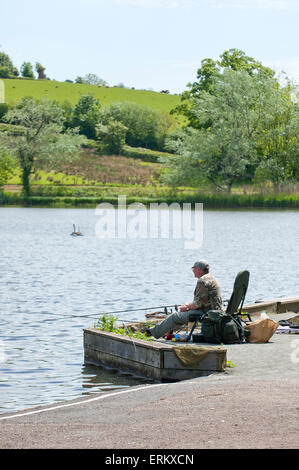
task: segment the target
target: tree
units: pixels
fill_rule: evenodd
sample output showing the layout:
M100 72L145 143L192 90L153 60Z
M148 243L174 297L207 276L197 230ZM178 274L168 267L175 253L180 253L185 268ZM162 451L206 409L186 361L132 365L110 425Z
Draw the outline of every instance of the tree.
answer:
M73 118L73 127L78 127L80 133L84 135L90 139L96 139L96 126L99 120L100 114L100 104L98 100L91 94L81 96L79 100L74 109Z
M102 109L100 116L100 121L105 125L112 119L118 121L128 128L126 135L126 143L131 146L162 150L164 148L164 144L167 132L172 124L172 119L167 115L145 106L142 106L132 102L123 102L121 103L112 103L109 107Z
M9 78L10 76L10 72L9 67L5 66L0 66L0 78Z
M15 162L11 156L7 149L0 146L0 190L7 181L13 172L15 166Z
M99 123L96 127L97 135L99 140L102 144L102 151L105 151L111 154L119 155L123 149L125 142L126 131L129 129L120 122L113 120L115 119L110 119L106 125Z
M36 62L35 69L38 74L38 79L46 79L45 68L46 67L42 66L39 62Z
M0 101L0 122L2 122L2 118L7 112L9 108L7 104L8 103L1 103Z
M14 77L19 75L19 73L18 69L14 66L12 61L8 55L3 52L0 52L0 77L3 78L7 78L11 76L15 76Z
M246 55L244 51L234 48L232 48L227 51L224 51L220 56L221 61L218 61L219 66L223 69L230 69L236 71L240 71L244 70L250 75L251 75L257 72L262 72L270 78L274 77L275 73L272 69L265 66L259 61L251 57Z
M62 160L71 162L78 157L79 153L80 147L84 141L83 137L77 135L75 131L62 133L64 120L63 110L53 102L45 99L37 101L31 98L24 98L19 101L16 107L8 111L5 117L5 121L17 126L18 132L13 131L0 134L0 138L4 146L11 151L16 158L20 166L22 174L22 178L23 190L26 197L30 196L31 192L30 181L30 176L36 169L52 167L54 170L57 163Z
M258 72L262 72L270 78L274 77L275 72L271 69L262 65L262 63L247 55L241 50L233 48L222 53L219 60L215 60L208 58L201 61L201 66L197 71L197 81L188 84L187 86L189 89L182 93L181 100L181 104L171 111L172 114L181 114L187 118L187 125L196 128L200 128L201 126L193 112L193 108L192 106L193 100L199 98L202 92L207 92L213 95L214 89L214 84L225 70L244 71L251 75Z
M92 85L103 86L107 85L107 82L99 77L95 74L89 73L84 76L82 80L84 81L82 82L88 84Z
M84 83L84 81L82 77L81 76L77 76L75 79L75 83L82 84Z
M107 84L107 82L95 74L89 73L90 74L86 74L84 77L78 76L76 77L75 82L76 83L83 84L87 84L99 86L106 86Z
M283 168L283 174L285 175L286 163L282 164L280 159L287 154L286 149L295 151L294 135L288 144L285 138L290 123L289 114L295 110L290 98L290 93L285 89L279 88L275 79L262 70L249 75L247 70L235 70L231 68L226 70L213 81L213 93L206 91L201 91L198 98L194 98L190 110L199 125L197 129L190 127L180 131L168 143L177 154L175 158L168 161L169 171L164 179L174 183L188 181L198 182L209 181L220 189L230 192L233 184L245 178L252 179L257 168L265 166L265 161L272 159ZM275 138L280 134L280 151Z
M296 91L289 82L285 87L278 89L272 98L271 107L267 124L263 126L259 137L258 150L260 157L255 177L256 182L272 181L276 190L278 190L281 183L287 180L299 180L299 144L298 140L299 114L298 99L292 99L296 95Z
M33 78L34 80L34 75L32 66L30 62L23 62L22 66L21 67L21 73L22 77L27 78Z
M64 100L63 102L55 103L63 110L64 122L63 127L64 125L64 131L66 130L74 127L73 118L74 107L73 106L68 100Z

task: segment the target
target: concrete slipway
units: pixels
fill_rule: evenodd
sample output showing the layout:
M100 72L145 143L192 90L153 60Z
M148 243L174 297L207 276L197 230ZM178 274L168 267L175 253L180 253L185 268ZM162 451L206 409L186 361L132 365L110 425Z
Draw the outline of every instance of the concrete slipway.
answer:
M97 394L49 406L45 406L0 416L0 449L36 448L101 449L199 449L252 448L299 449L299 407L298 403L299 383L299 336L289 334L274 334L267 344L244 344L226 345L227 359L236 366L211 375L178 382L133 387L125 391Z
M84 332L84 358L87 363L112 367L161 381L169 381L186 380L213 374L215 372L224 372L227 361L227 345L209 345L205 343L195 344L191 341L187 343L167 341L162 339L154 341L147 341L135 339L131 337L104 331L94 328L86 328ZM244 307L243 311L248 314L249 319L255 320L261 311L266 311L271 315L280 319L297 315L293 313L281 314L289 308L294 308L293 312L299 310L299 298L288 298L284 299L273 300ZM161 322L161 317L155 320Z

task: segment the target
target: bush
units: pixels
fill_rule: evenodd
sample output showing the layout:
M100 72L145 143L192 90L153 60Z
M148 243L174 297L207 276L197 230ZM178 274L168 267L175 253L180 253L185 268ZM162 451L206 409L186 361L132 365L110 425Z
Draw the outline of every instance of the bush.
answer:
M114 119L110 119L106 125L104 125L99 123L96 127L96 133L102 145L102 152L106 152L110 154L119 155L121 153L125 143L125 139L126 133L128 129L120 122L115 121Z
M82 95L74 109L73 116L72 127L79 127L79 132L84 135L89 139L96 139L96 126L99 120L100 112L100 104L96 98L88 93L88 95Z
M8 151L0 146L0 190L2 186L6 184L9 178L13 173L13 172L15 166L15 162L11 156Z
M123 155L129 158L141 159L142 160L146 162L153 162L151 163L159 162L160 157L172 157L173 155L165 152L157 151L152 150L144 148L139 148L131 147L127 145L125 145L123 149Z
M0 66L0 78L9 78L10 74L10 72L9 67L5 66Z
M140 331L134 331L133 333L130 327L126 328L125 326L121 327L117 325L118 317L110 316L104 313L98 320L94 327L100 330L108 332L112 332L116 334L124 335L128 335L137 339L149 341L153 341L153 338L145 336L145 333L141 333Z
M163 150L166 136L168 129L172 126L172 121L169 115L164 114L146 106L142 106L132 102L123 102L121 103L114 103L101 111L100 118L101 123L105 125L112 119L121 123L128 128L126 136L126 143L131 146L136 147L143 147L155 150Z
M0 103L0 122L2 122L2 117L7 113L8 109L8 105L5 103Z
M152 192L143 192L134 194L132 191L127 191L126 203L130 204L135 202L139 202L148 206L151 203L165 203L170 204L174 202L181 203L203 203L205 209L228 209L261 208L265 209L278 208L299 208L299 194L263 196L264 195L246 195L202 194L198 193L190 194L175 192L171 195L169 192L159 193L155 187ZM110 194L106 191L101 189L95 190L83 188L76 188L76 193L73 188L56 188L52 191L38 191L34 193L35 195L28 198L16 193L0 193L0 203L8 205L24 205L50 207L80 207L89 206L94 207L100 203L105 202L117 205L119 191L114 191Z

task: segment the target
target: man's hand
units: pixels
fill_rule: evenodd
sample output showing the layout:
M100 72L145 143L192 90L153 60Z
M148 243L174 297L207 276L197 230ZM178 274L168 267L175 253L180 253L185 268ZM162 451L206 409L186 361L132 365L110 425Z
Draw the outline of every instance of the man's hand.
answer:
M185 312L189 310L188 305L186 304L184 304L180 306L180 310L181 312Z
M192 302L191 302L189 303L188 303L181 305L180 310L182 312L186 312L186 311L198 309L198 306L196 305Z

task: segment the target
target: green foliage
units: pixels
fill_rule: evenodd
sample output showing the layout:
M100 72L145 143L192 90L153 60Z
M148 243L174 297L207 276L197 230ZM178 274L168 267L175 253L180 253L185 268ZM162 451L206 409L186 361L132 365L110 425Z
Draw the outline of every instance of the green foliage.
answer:
M154 340L150 337L148 337L144 334L139 331L133 332L132 331L129 327L121 327L117 326L116 322L119 321L117 317L106 315L108 314L103 314L98 320L98 322L93 326L96 328L100 330L122 335L127 335L136 339L140 339L148 341Z
M24 61L22 65L20 71L21 69L21 73L22 77L29 78L30 78L34 79L34 75L32 66L33 65L29 62Z
M96 126L99 120L100 112L100 104L96 98L93 95L89 94L81 96L81 97L75 107L73 113L73 127L78 127L80 133L84 135L90 139L96 139Z
M62 133L63 129L64 118L62 109L54 103L45 99L40 101L36 101L30 98L25 98L20 101L16 107L11 109L4 117L5 122L11 123L18 126L20 133L16 136L14 132L4 132L0 134L0 142L12 151L19 163L22 173L22 181L24 193L28 198L31 191L30 180L30 176L37 168L41 168L47 165L54 168L62 158L66 161L72 161L78 157L78 153L84 139L73 132L68 132Z
M71 103L67 100L64 101L59 103L60 102L56 102L57 105L60 106L63 111L64 119L64 130L66 130L74 127L73 117L74 109L74 108Z
M207 180L220 189L230 192L233 184L241 180L252 179L257 168L262 175L273 180L286 178L288 173L294 175L296 162L298 162L298 138L295 131L298 120L297 105L291 101L289 88L283 90L277 86L276 80L262 70L251 74L244 70L235 70L231 67L223 72L213 83L213 93L202 91L192 102L191 111L198 124L198 128L189 127L175 132L167 144L177 155L174 159L162 160L170 169L164 176L164 181L169 184L184 184L198 185Z
M101 144L103 152L107 152L110 154L119 155L122 151L125 144L125 138L128 128L121 123L111 118L106 125L99 123L96 127L96 134Z
M250 76L257 72L261 72L265 74L270 78L274 77L275 72L270 68L263 66L261 62L258 61L252 57L246 55L244 51L235 48L231 48L220 55L221 60L216 63L222 68L228 68L232 70L239 71L246 71Z
M236 367L234 366L236 365L229 360L227 360L226 363L226 367L232 368Z
M118 319L117 317L106 315L108 314L104 314L100 317L99 317L98 321L95 326L97 328L104 331L111 332L116 332L118 328L116 327L116 323Z
M157 162L162 158L170 158L174 155L166 152L152 150L141 147L135 148L137 147L130 147L129 145L125 145L122 154L127 157L129 158L140 159L144 161L145 162Z
M83 77L79 76L77 76L75 80L75 83L79 84L83 84L84 82Z
M134 147L143 147L155 150L156 149L163 150L165 138L168 130L172 126L172 121L168 115L157 111L149 107L139 105L135 103L125 102L120 103L114 103L101 111L100 120L103 125L105 125L112 119L121 123L127 127L126 140L127 144Z
M15 166L15 162L11 156L7 149L0 147L0 190L4 184L6 184L9 178L13 173Z
M7 113L8 109L8 105L5 103L0 103L0 122L2 122L2 117Z
M0 66L8 67L11 71L13 67L13 64L9 56L3 52L0 52Z
M76 82L79 83L92 85L101 86L106 86L107 84L107 82L96 75L96 74L89 73L82 77L77 77Z
M18 76L19 74L18 70L17 69L13 64L9 56L3 52L0 52L0 77L3 78L7 78L11 76Z
M298 96L294 101L292 87L289 85L283 88L278 88L272 95L269 104L269 112L266 120L261 123L261 129L257 146L259 155L259 162L254 179L255 182L261 182L272 181L277 189L286 180L299 180L299 162L298 139L299 115Z
M5 66L0 66L0 78L9 78L10 74L10 72L9 67Z
M45 67L40 64L39 62L36 62L35 68L37 73L38 73L38 79L46 79L45 71Z
M127 205L137 201L148 206L151 203L160 203L164 202L168 204L174 202L182 204L187 202L192 203L202 202L206 209L274 209L278 208L299 209L299 194L289 194L291 195L279 194L266 195L258 194L247 195L207 194L194 194L186 193L162 194L155 188L156 192L149 196L135 194L132 187L132 196L127 188ZM43 207L89 207L93 208L101 202L105 202L117 205L119 192L112 193L104 192L100 195L93 196L92 193L87 192L82 189L76 189L81 193L77 197L71 196L56 196L62 189L61 194L64 194L63 188L55 188L52 196L31 196L27 198L17 193L12 193L4 192L1 197L2 204L13 205L27 205ZM123 187L120 194L124 194ZM70 192L72 194L70 190L65 190Z
M273 78L275 72L269 68L264 66L258 61L247 55L241 50L233 48L222 53L219 60L215 60L208 58L201 61L201 66L197 71L197 81L188 84L189 89L182 94L181 99L181 104L172 110L172 113L184 115L188 121L188 125L194 128L201 128L208 125L209 121L205 123L199 122L196 115L193 111L192 104L194 99L200 98L201 94L205 92L210 94L214 93L215 86L214 88L215 81L219 80L223 72L227 70L242 71L250 75L253 75L258 72L261 72L271 78Z

